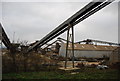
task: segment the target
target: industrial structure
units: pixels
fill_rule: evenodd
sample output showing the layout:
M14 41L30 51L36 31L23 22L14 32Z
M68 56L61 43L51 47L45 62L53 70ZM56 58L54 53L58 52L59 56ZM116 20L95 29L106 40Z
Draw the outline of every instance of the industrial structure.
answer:
M84 59L84 57L87 58L103 58L103 56L111 57L109 56L111 55L113 50L114 50L119 46L112 46L104 45L100 45L86 44L76 44L78 43L74 44L74 54L75 58L83 57ZM61 46L59 53L60 56L64 56L65 58L66 50L66 43L63 43ZM68 57L71 58L72 58L72 44L69 44L68 47Z
M66 42L68 43L61 43L61 47L59 45L56 41L51 44L46 47L45 49L47 48L54 43L55 43L56 43L56 48L57 48L56 50L57 54L59 51L60 55L61 55L65 56L66 60L65 58L65 67L66 69L67 59L69 55L72 59L73 67L74 69L74 57L84 56L93 57L100 57L105 54L105 55L109 56L109 55L111 52L112 51L116 48L118 47L116 46L108 46L92 45L91 42L101 42L106 44L106 43L110 45L120 45L118 44L107 42L106 42L95 40L90 40L90 39L78 42L75 43L74 40L74 26L90 16L101 9L113 2L115 0L94 0L88 4L65 21L44 37L40 40L34 43L29 45L28 47L27 45L26 51L24 51L24 55L25 54L29 54L28 53L34 50L36 51L41 48L42 48L42 46L46 44L53 39L66 31L67 31L67 38ZM12 44L7 36L7 35L4 30L1 24L0 23L0 27L2 31L2 41L7 48L12 52L10 53L16 54L14 53L19 50L16 49L21 45L17 44ZM69 32L71 28L72 31L71 38ZM86 44L79 44L82 42L86 42ZM57 41L60 41L61 42L60 37ZM23 52L22 50L25 50L23 48L21 51ZM71 39L71 40L68 39L72 38ZM60 47L60 52L59 50ZM23 47L25 47L24 45Z
M65 21L52 31L43 38L38 42L36 43L32 46L28 48L28 52L36 48L38 48L42 46L51 40L63 33L71 28L73 28L73 26L74 26L90 16L101 9L113 2L115 0L106 0L108 1L104 0L97 0L99 1L94 0L88 4L80 10L77 12L72 16Z

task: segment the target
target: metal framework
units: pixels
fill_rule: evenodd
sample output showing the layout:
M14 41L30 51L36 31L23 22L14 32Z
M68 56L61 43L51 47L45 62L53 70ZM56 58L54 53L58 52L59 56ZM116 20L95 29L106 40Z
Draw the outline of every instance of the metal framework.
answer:
M10 49L11 51L12 47L11 43L9 39L2 26L0 22L0 27L2 35L1 40L2 38L2 41L7 48L8 49Z
M57 42L58 42L58 41L63 43L63 41L59 40L57 40L53 42L52 43L47 45L44 49L45 49Z
M71 41L64 39L60 37L59 37L56 39L62 40L66 42L67 41L71 43L73 43Z
M74 26L90 16L101 9L108 5L115 0L97 0L97 3L96 0L94 0L88 4L72 16L65 21L52 31L39 41L34 44L34 45L29 47L27 51L28 52L29 52L34 49L40 47L56 37L68 30L68 28L69 26L67 25L72 24L70 25ZM10 48L11 50L12 46L8 37L7 36L7 35L4 30L0 22L0 27L2 31L2 41L9 50Z
M56 28L48 34L38 42L36 43L32 46L28 48L27 52L28 52L34 49L35 48L36 48L40 47L56 37L61 34L65 32L66 30L67 32L68 24L72 24L73 26L77 24L90 16L101 9L109 4L115 0L106 0L108 1L104 0L97 0L97 3L96 0L94 0L88 4L72 16L61 24Z
M72 56L73 54L72 58L72 62L73 66L72 64L73 68L74 68L74 28L72 24L69 24L67 32L67 41L66 50L65 63L65 68L67 68L67 64L68 52L68 47L69 43L72 43ZM72 32L72 34L69 33L71 28ZM70 37L72 41L73 42L68 42L70 41ZM70 36L71 34L71 37Z
M120 44L116 43L109 42L97 40L90 39L86 39L88 40L85 40L77 42L75 43L79 43L79 44L83 42L86 42L86 44L89 44L94 42L97 43L107 44L112 45L116 45L120 46Z
M55 43L59 41L59 42L64 43L63 41L65 41L66 43L67 40L60 37L58 37L56 41L55 41L50 44L46 44L47 46L43 49L47 48ZM73 42L69 41L67 41L71 43Z

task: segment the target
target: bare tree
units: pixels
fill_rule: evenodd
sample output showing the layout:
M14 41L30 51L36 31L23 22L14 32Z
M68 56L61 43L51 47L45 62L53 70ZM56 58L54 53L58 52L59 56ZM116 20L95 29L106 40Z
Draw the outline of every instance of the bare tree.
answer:
M24 70L26 73L27 69L27 66L28 54L25 53L28 47L27 44L28 46L28 41L26 40L22 41L21 41L20 45L21 43L21 48L22 54L24 57Z

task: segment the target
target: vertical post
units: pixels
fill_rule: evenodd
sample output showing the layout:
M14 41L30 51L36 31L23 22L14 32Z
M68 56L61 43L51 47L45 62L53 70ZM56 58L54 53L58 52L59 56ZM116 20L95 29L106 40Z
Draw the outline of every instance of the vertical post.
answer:
M0 51L2 55L2 27L0 27L0 46L1 50Z
M68 54L67 56L68 51L68 47L69 41L68 43L69 39L69 31L70 29L68 25L67 37L67 39L66 50L65 63L65 68L67 68L67 60Z
M0 25L0 46L1 50L0 51L2 50L2 38L3 40L2 35L2 27ZM2 53L1 52L1 54L2 54Z
M2 27L0 25L0 78L2 81Z
M72 32L72 55L73 53L72 59L73 67L74 69L74 29L72 25L71 24Z
M71 37L72 43L72 59L73 69L74 67L74 30L73 25L70 24L68 25L67 38L66 50L65 63L65 68L67 68L67 59L68 55L67 52L68 54L68 49L69 39L69 35L70 27L72 29L72 33Z

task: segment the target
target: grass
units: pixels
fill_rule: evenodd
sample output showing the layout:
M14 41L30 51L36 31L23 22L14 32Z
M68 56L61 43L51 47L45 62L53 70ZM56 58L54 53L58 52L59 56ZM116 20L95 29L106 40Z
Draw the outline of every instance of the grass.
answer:
M81 71L77 74L73 74L64 72L63 74L63 72L55 71L48 71L34 72L27 72L15 73L11 73L3 74L2 77L4 79L118 79L118 70L114 69L100 70L99 70L95 68L87 68Z

